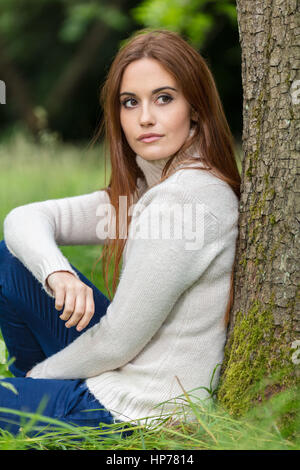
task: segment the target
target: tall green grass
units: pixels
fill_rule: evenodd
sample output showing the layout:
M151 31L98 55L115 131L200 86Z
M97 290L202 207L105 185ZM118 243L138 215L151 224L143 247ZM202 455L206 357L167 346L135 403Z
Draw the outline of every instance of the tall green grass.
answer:
M298 390L287 390L256 406L243 418L236 419L225 411L216 400L205 402L193 399L183 390L182 400L196 417L193 423L183 420L176 422L167 416L152 428L144 425L136 426L132 435L122 439L122 425L118 424L111 425L108 430L76 427L41 416L41 410L34 414L23 413L24 424L17 437L5 431L0 431L0 449L19 450L31 449L48 450L88 449L93 450L103 449L118 450L155 449L172 450L185 449L192 450L249 449L253 450L274 449L299 449L299 416L294 412L299 406ZM3 220L10 210L17 206L36 201L82 194L94 191L107 185L109 180L109 168L105 182L104 173L104 161L100 146L88 151L87 146L62 145L50 136L45 135L43 144L36 144L23 134L19 133L0 143L0 235L3 239ZM91 271L94 263L101 253L101 246L73 246L60 248L67 258L106 295L106 291L101 273L101 265L97 265L93 279L91 279ZM32 437L30 431L34 428L37 418L44 421L46 429ZM7 365L3 364L0 368L0 378L10 376ZM6 353L4 343L0 341L0 355L5 362ZM12 420L16 412L11 410Z

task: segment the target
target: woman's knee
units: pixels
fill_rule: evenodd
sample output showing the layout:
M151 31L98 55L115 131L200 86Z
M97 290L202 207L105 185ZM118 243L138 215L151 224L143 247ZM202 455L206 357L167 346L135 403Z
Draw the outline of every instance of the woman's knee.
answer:
M9 250L4 240L0 240L0 285L9 283L9 279L11 279L11 274L15 280L16 273L23 273L26 269L24 265L19 261L17 257L13 256Z
M7 246L5 240L1 240L0 243L0 263L5 263L9 262L10 259L14 259L15 257L12 255Z
M9 265L18 261L16 257L12 255L10 251L8 249L6 244L4 240L1 240L0 243L0 270L4 270L3 269L8 267Z
M6 244L4 240L1 240L0 243L0 261L4 255L5 256L8 251Z
M1 240L0 243L0 274L1 276L1 272L6 268L10 261L10 256L11 256L4 240Z

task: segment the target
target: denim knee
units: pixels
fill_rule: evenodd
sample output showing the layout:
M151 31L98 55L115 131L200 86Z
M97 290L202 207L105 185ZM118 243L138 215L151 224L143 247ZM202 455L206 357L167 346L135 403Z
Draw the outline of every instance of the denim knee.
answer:
M11 278L10 273L14 273L25 268L22 264L17 257L13 256L9 250L4 240L0 240L0 287L7 283L9 278Z
M0 281L1 279L1 274L3 274L3 271L6 270L7 266L10 261L11 255L6 245L4 240L1 240L0 243Z
M4 240L1 240L0 243L0 261L4 255L5 255L8 250L6 244Z
M4 240L1 240L0 243L0 264L5 263L6 265L8 261L9 262L12 257L12 254L10 253Z
M12 255L8 249L6 244L4 240L1 240L0 243L0 273L4 270L6 270L11 262L17 259Z

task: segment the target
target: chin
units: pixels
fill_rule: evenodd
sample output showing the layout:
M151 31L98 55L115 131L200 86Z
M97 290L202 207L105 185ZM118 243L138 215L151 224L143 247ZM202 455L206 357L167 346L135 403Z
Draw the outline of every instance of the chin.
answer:
M176 151L177 150L171 151L169 151L157 149L150 149L147 151L135 152L137 153L143 158L147 160L152 160L165 159L171 157Z

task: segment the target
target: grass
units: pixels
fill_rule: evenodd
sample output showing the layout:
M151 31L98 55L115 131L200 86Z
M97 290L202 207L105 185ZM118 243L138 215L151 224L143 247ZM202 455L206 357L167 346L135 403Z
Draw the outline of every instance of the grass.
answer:
M95 191L106 186L109 181L109 167L107 171L106 182L104 172L104 160L99 147L88 150L86 145L63 145L49 137L42 145L35 144L23 134L19 133L0 145L0 239L3 239L3 221L8 212L15 207L36 201L74 196ZM65 256L85 275L90 278L93 265L102 252L102 246L67 246L60 248ZM98 265L95 271L95 276L93 280L96 286L106 294L105 286L100 273L100 266Z
M38 409L36 414L21 413L25 422L16 438L8 432L0 430L0 450L25 450L29 449L48 450L72 450L76 449L95 450L221 450L286 450L299 449L299 416L295 416L295 410L299 405L298 390L289 390L276 395L255 407L242 418L236 419L227 412L214 400L208 403L195 399L191 400L192 394L183 393L181 399L188 407L195 417L194 423L186 421L174 422L167 416L154 427L142 425L135 427L133 433L124 440L121 433L123 425L117 424L109 426L109 430L76 427L43 417ZM88 151L86 146L63 145L50 136L45 135L43 144L39 145L30 141L24 134L19 133L0 143L0 237L3 238L3 220L7 213L13 208L30 202L76 195L91 192L103 187L108 183L109 171L105 183L104 172L104 162L99 147ZM101 252L101 246L73 246L60 248L67 258L91 280L91 268ZM99 263L92 280L96 286L106 294L106 290L101 275L101 267ZM42 433L31 434L37 419L44 420L45 426ZM11 376L5 363L0 368L0 378ZM0 340L0 357L5 362L6 352L4 342ZM286 424L282 424L283 418L290 414L294 417ZM12 421L17 412L11 410Z
M124 439L121 433L123 428L122 424L109 425L107 430L96 429L85 427L75 427L49 418L43 417L38 413L34 414L18 412L24 417L24 423L19 434L15 437L8 432L0 430L0 450L25 450L29 449L44 450L128 450L263 450L299 450L299 438L284 435L277 425L280 418L287 409L295 406L295 391L290 390L271 398L268 402L253 409L243 418L235 419L214 402L209 404L198 400L191 402L188 395L185 403L189 405L195 411L195 421L190 423L183 419L180 423L172 423L167 417L151 428L142 425L134 427L129 426L127 430L134 430L132 434ZM40 433L30 434L37 419L43 419L46 427L40 426ZM299 420L293 424L292 434L300 424Z

